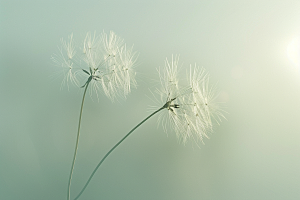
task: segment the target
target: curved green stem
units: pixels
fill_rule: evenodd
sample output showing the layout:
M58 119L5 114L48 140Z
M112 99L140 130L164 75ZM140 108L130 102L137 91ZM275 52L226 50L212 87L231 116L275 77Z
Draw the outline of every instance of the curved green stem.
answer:
M78 129L76 142L74 155L71 169L69 179L68 186L67 199L70 200L70 196L71 184L72 176L74 169L75 162L77 153L78 145L79 141L80 129L82 113L83 109L84 101L87 89L90 81L89 81L85 84L85 88L82 100L80 112L79 119Z
M88 180L85 185L81 191L74 200L77 200L81 195L84 191L88 185L95 173L103 162L113 150L129 136L132 132L146 121L151 117L166 107L163 107L159 109L154 112L146 118L136 126L120 140L117 144L112 147L109 151L102 159L98 164L90 176Z

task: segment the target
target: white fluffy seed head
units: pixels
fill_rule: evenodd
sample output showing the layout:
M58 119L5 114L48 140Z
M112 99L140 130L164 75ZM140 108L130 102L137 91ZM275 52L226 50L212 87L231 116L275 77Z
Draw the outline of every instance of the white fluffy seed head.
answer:
M64 75L63 83L69 87L70 83L80 87L77 75L81 75L86 79L81 83L81 87L88 80L87 76L92 78L90 84L90 95L94 94L98 97L100 92L104 93L109 98L113 101L118 97L125 97L130 93L132 86L136 86L134 67L137 57L136 53L131 48L127 49L121 38L111 31L109 35L105 33L98 35L95 32L86 34L81 50L81 55L76 56L75 46L73 40L73 34L70 35L67 42L62 39L62 46L59 48L60 52L59 56L55 55L53 56L53 60L56 64L68 70Z
M166 111L161 113L159 117L159 121L163 126L165 131L167 130L166 126L170 125L174 130L179 140L184 143L191 137L197 144L200 140L202 143L204 137L208 138L208 133L212 132L213 120L214 118L218 123L224 116L221 109L219 109L218 104L214 102L215 98L214 89L209 87L209 80L208 76L205 72L205 70L200 68L196 65L193 67L191 66L188 75L188 85L183 85L179 82L178 75L178 65L179 57L175 55L175 59L172 55L172 59L170 62L166 60L164 68L160 68L158 69L161 88L156 91L160 96L163 104Z

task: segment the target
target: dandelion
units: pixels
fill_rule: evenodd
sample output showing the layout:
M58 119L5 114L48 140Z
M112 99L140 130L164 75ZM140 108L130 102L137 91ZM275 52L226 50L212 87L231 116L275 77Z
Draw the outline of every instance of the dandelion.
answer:
M208 133L212 131L213 121L220 122L223 117L224 119L223 111L215 101L216 96L215 95L214 87L209 87L209 78L204 69L199 68L196 64L194 68L191 65L188 75L188 83L186 86L182 86L178 78L178 65L179 57L175 55L175 59L172 55L171 63L166 59L164 68L160 68L158 69L160 88L156 89L155 93L159 95L160 101L160 106L151 114L136 126L119 141L102 159L98 164L90 176L84 187L74 200L78 199L87 187L95 173L103 162L114 149L119 145L136 129L154 115L158 113L160 114L158 118L159 122L163 127L166 132L169 126L174 130L179 140L185 143L190 138L197 142L199 141L203 142L204 137L208 138Z
M166 60L165 68L158 70L162 87L156 90L156 94L160 95L160 105L164 104L163 108L166 108L166 112L160 112L160 116L158 118L158 123L161 123L166 133L169 125L175 132L179 140L184 143L190 138L197 142L199 141L203 142L204 137L208 138L208 133L212 131L212 118L218 123L224 118L223 111L215 101L216 96L214 91L214 87L209 88L209 77L205 70L200 68L196 64L194 67L190 66L190 70L187 76L188 85L183 86L177 82L179 82L178 75L178 56L173 58L171 63Z
M119 96L126 97L130 92L132 87L136 86L134 67L138 55L132 51L132 48L128 50L122 39L113 32L108 35L104 33L100 36L95 33L87 33L83 43L83 47L79 50L75 50L75 45L73 39L73 33L69 36L67 41L61 39L61 47L59 47L59 54L54 54L52 59L57 66L61 67L64 75L61 87L66 85L69 90L71 84L79 87L79 75L85 78L85 83L80 87L85 89L84 90L80 111L77 136L74 155L69 177L67 197L68 200L70 199L71 182L78 148L81 120L85 96L89 85L91 85L90 90L90 95L95 93L99 101L99 93L102 92L113 101Z

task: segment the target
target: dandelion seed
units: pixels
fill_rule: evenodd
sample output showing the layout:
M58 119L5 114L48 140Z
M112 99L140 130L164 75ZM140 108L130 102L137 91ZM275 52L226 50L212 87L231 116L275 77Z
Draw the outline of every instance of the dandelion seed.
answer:
M105 33L102 34L103 50L105 60L108 57L117 57L117 54L119 50L123 45L123 39L122 39L115 34L115 33L111 31L109 35L109 36Z
M76 76L78 72L78 69L74 68L74 64L75 62L74 57L76 53L73 38L73 34L72 34L68 37L68 41L61 39L61 47L58 47L59 51L59 55L55 54L51 57L56 66L61 67L63 75L64 75L63 80L61 85L61 89L66 85L69 91L70 85L70 83L75 85L78 86L78 80Z
M131 88L132 87L136 87L137 85L135 78L136 72L135 74L134 68L137 58L136 53L132 51L133 47L129 49L126 48L126 44L123 48L121 48L119 53L120 57L120 61L121 65L120 64L121 70L122 72L123 70L122 77L123 81L124 79L123 86L124 96L128 95L129 92L130 94Z

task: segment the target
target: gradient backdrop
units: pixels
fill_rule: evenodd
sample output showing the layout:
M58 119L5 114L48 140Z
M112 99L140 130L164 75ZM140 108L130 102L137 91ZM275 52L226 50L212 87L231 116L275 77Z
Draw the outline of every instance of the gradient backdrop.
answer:
M74 150L79 112L83 90L75 88L60 90L61 79L52 77L58 69L49 58L56 52L61 39L73 33L75 42L80 44L87 31L108 32L112 29L139 53L137 72L138 88L133 90L126 100L112 103L104 96L100 96L100 103L87 97L85 102L78 156L73 177L72 198L76 196L93 169L106 152L132 128L149 114L147 108L153 104L149 90L157 76L156 68L164 65L164 59L174 54L180 54L180 61L184 72L192 64L196 63L206 68L210 74L212 83L218 83L221 99L226 105L227 121L223 121L200 149L190 142L185 145L179 144L173 132L164 133L162 127L157 127L157 117L152 118L138 129L110 155L93 179L81 199L92 200L100 199L109 200L224 200L300 200L300 77L299 70L300 0L249 0L155 1L112 1L66 1L62 0L30 1L0 0L0 193L0 200L66 200L68 178Z

